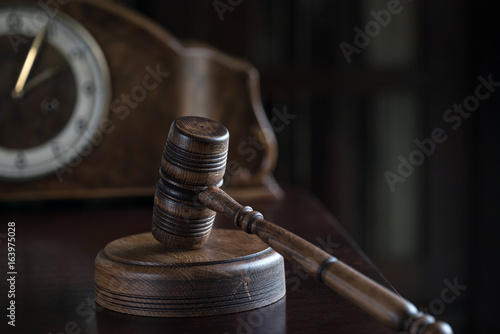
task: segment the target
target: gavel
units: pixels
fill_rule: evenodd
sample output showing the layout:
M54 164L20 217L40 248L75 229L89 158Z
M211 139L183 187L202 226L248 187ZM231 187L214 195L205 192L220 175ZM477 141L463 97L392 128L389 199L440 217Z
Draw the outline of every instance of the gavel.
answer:
M435 321L434 317L418 311L414 305L350 267L325 251L283 228L265 220L262 214L248 206L241 205L219 188L223 183L229 143L229 132L222 124L206 118L190 116L179 118L172 123L163 153L153 210L152 233L156 240L170 248L190 250L201 248L209 237L216 213L221 213L233 219L235 225L246 233L255 235L290 262L299 266L306 272L386 325L396 330L414 334L454 333L446 322Z

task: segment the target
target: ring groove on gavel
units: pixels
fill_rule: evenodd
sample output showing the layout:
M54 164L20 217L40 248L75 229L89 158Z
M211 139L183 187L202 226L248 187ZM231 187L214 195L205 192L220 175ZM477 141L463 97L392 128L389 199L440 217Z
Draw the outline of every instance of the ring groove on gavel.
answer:
M199 202L197 194L211 185L221 185L225 170L229 138L229 131L221 124L204 118L196 117L182 117L172 123L163 152L160 170L160 179L157 184L153 210L152 231L155 238L162 243L172 248L183 249L197 249L202 247L209 237L215 216L215 212L207 208Z
M280 254L290 262L300 266L303 270L383 323L397 331L412 334L448 334L453 332L449 325L435 320L432 316L419 312L414 305L360 273L326 252L283 228L265 220L261 213L238 203L218 187L222 182L228 147L229 133L224 126L214 121L198 117L183 117L173 122L168 137L160 169L161 178L158 182L155 196L152 228L154 237L168 247L186 249L196 249L202 247L209 235L216 211L232 218L236 226L250 234L254 234Z

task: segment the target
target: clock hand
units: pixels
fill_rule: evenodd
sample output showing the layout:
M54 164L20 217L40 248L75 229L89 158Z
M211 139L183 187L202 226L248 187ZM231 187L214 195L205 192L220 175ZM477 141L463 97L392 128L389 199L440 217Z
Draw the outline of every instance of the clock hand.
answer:
M55 66L47 69L35 76L27 82L26 81L22 94L24 95L25 94L32 89L46 80L59 73L66 69L68 66L68 64L64 62L65 63L61 62Z
M12 97L16 99L23 97L24 93L24 87L31 70L36 59L47 34L48 24L46 24L35 37L32 44L19 76L13 91L12 92Z

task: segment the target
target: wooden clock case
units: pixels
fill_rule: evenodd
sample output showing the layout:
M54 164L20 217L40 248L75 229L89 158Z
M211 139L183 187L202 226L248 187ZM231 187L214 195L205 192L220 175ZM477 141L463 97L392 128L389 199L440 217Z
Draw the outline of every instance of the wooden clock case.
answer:
M63 12L79 22L92 34L104 52L111 74L111 102L106 118L107 124L98 143L79 161L71 161L64 167L56 172L33 179L22 181L0 180L0 201L147 196L153 196L162 151L170 124L178 117L187 115L202 116L221 122L229 129L231 136L225 184L229 193L238 199L245 200L254 198L275 199L282 197L282 192L271 174L277 158L277 147L275 137L261 104L258 72L247 62L229 56L201 42L181 42L154 22L122 6L108 1L86 0L73 0L58 6L52 10ZM148 84L147 96L143 97L137 93ZM244 149L252 149L252 155L239 153ZM249 146L250 139L259 143L253 147Z

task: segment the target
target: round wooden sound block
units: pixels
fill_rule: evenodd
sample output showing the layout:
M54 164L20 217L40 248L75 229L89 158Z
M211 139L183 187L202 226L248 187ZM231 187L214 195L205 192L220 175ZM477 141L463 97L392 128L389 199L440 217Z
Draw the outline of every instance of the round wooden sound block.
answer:
M150 232L128 236L109 243L97 256L95 262L95 299L98 304L110 310L128 314L157 317L183 317L206 316L244 311L265 306L277 301L285 295L285 283L284 262L282 257L256 237L236 230L213 229L207 242L203 248L195 250L178 250L165 247L154 238Z

